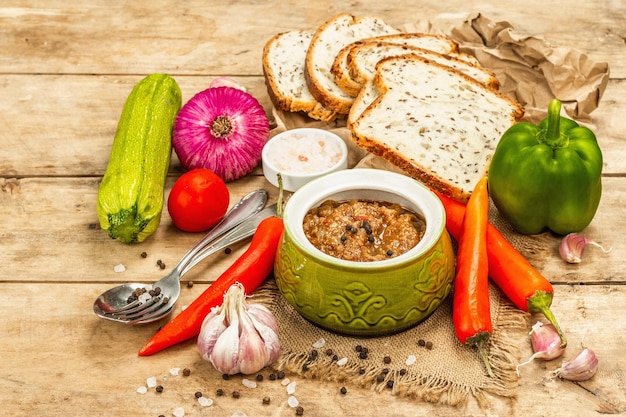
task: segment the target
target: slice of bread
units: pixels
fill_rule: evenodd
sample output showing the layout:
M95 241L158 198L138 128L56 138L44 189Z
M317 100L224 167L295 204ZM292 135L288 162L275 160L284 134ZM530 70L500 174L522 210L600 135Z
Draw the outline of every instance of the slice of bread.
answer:
M305 76L308 88L314 98L329 110L341 115L347 115L350 106L345 106L345 100L352 101L350 96L345 93L336 83L333 75L330 70L337 55L343 47L356 41L385 34L399 33L400 31L387 24L378 18L369 16L358 17L348 14L340 14L325 22L315 32L305 57Z
M264 46L262 58L262 64L266 86L269 95L275 107L282 110L292 112L303 112L313 119L327 121L335 119L335 113L327 109L313 97L307 87L304 71L306 53L313 36L313 32L299 30L279 33L272 37Z
M521 105L498 91L488 87L458 71L415 55L406 56L385 58L377 64L373 83L378 90L378 96L350 126L352 140L360 147L387 160L418 180L452 198L465 203L479 178L487 174L489 163L502 134L523 116L523 109Z
M471 64L464 60L459 59L453 55L446 55L427 49L410 46L379 42L365 42L353 48L352 48L348 55L348 65L351 78L356 85L360 86L374 78L376 64L384 58L403 55L411 53L460 71L482 83L492 88L499 89L499 83L496 77L495 73L479 65Z
M364 44L375 43L381 43L411 46L430 50L444 54L459 54L458 49L458 44L451 39L440 35L417 33L401 33L397 34L377 36L352 43L344 47L336 56L332 66L331 71L338 86L349 95L353 97L357 95L362 83L355 82L350 74L350 55L353 50Z

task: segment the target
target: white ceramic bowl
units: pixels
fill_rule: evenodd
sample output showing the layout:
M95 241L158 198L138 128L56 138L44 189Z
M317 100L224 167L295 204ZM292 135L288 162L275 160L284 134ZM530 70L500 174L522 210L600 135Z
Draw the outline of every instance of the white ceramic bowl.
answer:
M298 128L285 131L275 136L266 143L262 152L262 164L264 176L273 185L278 187L277 173L281 174L284 191L295 191L311 180L348 167L348 152L346 144L341 137L327 130L312 128Z

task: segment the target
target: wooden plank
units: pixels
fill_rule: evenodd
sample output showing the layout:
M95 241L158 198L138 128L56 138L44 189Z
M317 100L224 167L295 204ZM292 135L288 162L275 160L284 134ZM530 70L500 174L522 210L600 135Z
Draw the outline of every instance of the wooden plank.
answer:
M26 8L17 0L4 1L0 14L0 27L4 28L0 41L0 73L93 74L143 74L156 71L194 75L217 74L259 75L261 50L265 41L278 31L315 28L336 13L347 12L357 15L376 15L397 26L422 20L435 20L443 18L457 22L469 15L479 12L493 20L508 20L522 33L541 35L556 45L571 45L587 53L595 60L611 62L615 78L624 78L626 71L626 52L624 48L624 6L619 2L609 2L600 7L594 2L582 2L573 7L559 7L559 21L568 24L556 24L544 1L536 0L521 2L510 0L489 4L456 0L447 1L443 11L439 2L422 2L417 13L398 12L413 8L403 0L389 0L383 9L374 2L324 1L307 4L305 8L296 0L277 2L247 2L238 6L226 1L206 3L200 0L188 1L182 6L176 2L134 3L117 2L95 5L86 0L75 1L70 4L62 1L36 1Z
M0 323L0 356L4 359L0 371L0 401L5 415L57 416L62 415L93 415L104 412L111 417L133 415L171 415L175 407L184 406L186 416L216 415L231 416L237 409L251 416L293 416L295 411L286 405L286 389L277 381L269 381L269 371L263 371L264 379L255 390L244 388L239 375L226 382L208 363L200 359L193 340L151 357L139 359L137 351L161 323L142 326L126 326L99 319L90 311L93 300L106 284L32 284L5 283L0 294L3 311ZM602 413L608 414L626 411L623 376L626 365L623 349L626 339L626 327L623 321L604 322L606 317L626 315L626 289L622 286L562 287L562 296L555 300L555 310L570 340L564 359L572 357L581 342L594 349L600 360L600 370L592 380L578 384L549 378L549 373L560 365L561 359L547 362L537 361L521 369L519 398L511 402L493 399L489 410L480 409L473 401L461 408L438 406L395 397L389 392L377 394L365 389L351 388L345 396L338 393L340 384L290 377L297 382L296 394L307 415L323 416L336 415L362 417L364 404L368 407L368 415L403 416L436 416L496 415L518 417L545 415L587 416ZM153 388L143 396L135 391L154 375L165 389L158 395ZM198 391L214 399L214 405L208 409L200 408L193 395ZM204 289L205 285L195 285L192 291L183 291L179 308ZM170 375L170 368L191 368L192 374L188 377ZM523 345L522 358L530 354L529 346ZM225 389L225 397L216 397L217 388ZM271 397L271 405L262 405L263 396ZM242 397L235 400L230 395L236 389Z
M0 176L101 176L105 170L115 132L123 105L134 84L142 78L141 76L110 76L6 75L0 88L7 99L0 101L0 121L3 125L0 153ZM626 128L626 121L623 117L626 105L622 99L622 92L626 86L626 80L611 80L601 105L592 115L593 119L589 125L596 134L603 151L605 162L604 174L611 175L626 173L626 149L623 145L623 133ZM208 86L213 77L207 76L198 77L176 76L182 90L184 102ZM240 77L239 79L262 104L271 119L271 104L262 77ZM174 173L182 171L174 152L170 171Z
M141 244L126 245L110 239L97 225L96 204L98 178L25 178L19 179L0 180L3 191L0 195L0 236L4 248L0 253L0 268L3 279L19 282L39 281L62 282L93 282L152 281L165 273L155 266L159 258L170 268L200 239L201 234L183 233L175 229L165 207L160 227L156 233ZM585 251L583 264L566 265L558 255L559 238L546 233L525 241L532 243L521 251L551 281L565 283L624 283L624 277L621 260L626 259L626 248L620 244L622 231L626 229L626 221L623 216L614 215L623 211L623 201L626 195L626 178L606 177L604 181L605 192L598 213L584 234L614 249L608 255L591 246ZM252 190L262 188L270 191L271 201L276 199L278 191L261 176L251 176L244 180L230 183L231 204ZM216 276L215 270L224 269L233 260L234 253L228 256L216 253L206 267L199 266L189 274L189 279L206 281ZM33 262L45 267L45 274L33 276ZM123 274L113 274L113 267L120 263L128 268ZM176 177L169 177L166 187L167 195ZM144 251L150 255L144 259L139 255ZM202 275L209 272L208 265L212 265L208 277Z

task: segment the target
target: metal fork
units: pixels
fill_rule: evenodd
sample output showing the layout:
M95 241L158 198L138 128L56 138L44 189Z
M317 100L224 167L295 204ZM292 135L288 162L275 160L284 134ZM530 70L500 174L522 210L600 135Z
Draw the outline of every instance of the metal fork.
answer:
M171 312L174 304L180 294L180 279L192 268L208 256L234 243L242 240L252 235L261 221L265 218L276 214L276 205L273 205L250 216L250 213L242 223L240 219L228 220L232 222L241 222L240 224L216 239L216 234L210 233L197 244L185 255L168 275L151 285L147 284L126 284L124 299L137 290L142 292L135 301L122 303L118 293L112 294L108 293L117 287L98 297L94 305L94 312L99 316L106 319L131 324L144 324L158 320Z

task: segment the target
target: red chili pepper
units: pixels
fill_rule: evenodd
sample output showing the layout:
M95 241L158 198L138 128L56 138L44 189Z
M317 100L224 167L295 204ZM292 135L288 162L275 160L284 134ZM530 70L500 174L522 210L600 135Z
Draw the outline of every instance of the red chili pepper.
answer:
M542 313L548 321L554 325L561 338L561 347L565 347L567 343L566 338L550 308L553 300L554 291L550 281L534 268L529 262L492 224L487 223L487 247L489 276L518 309L531 313ZM466 209L465 205L436 192L443 204L446 212L446 228L457 242L460 238L464 214Z
M494 377L487 355L486 346L492 331L488 279L488 261L486 240L488 217L488 203L487 178L483 177L476 185L469 199L462 223L460 238L458 244L456 267L453 296L453 321L457 337L462 344L477 347L490 377Z
M139 356L149 356L169 347L187 340L198 335L204 319L213 307L222 304L224 294L232 284L239 282L244 285L247 295L258 288L272 271L277 250L283 231L283 222L281 218L273 216L263 220L257 228L248 249L225 271L218 277L216 281L185 309L152 337L139 351Z

